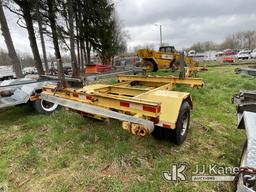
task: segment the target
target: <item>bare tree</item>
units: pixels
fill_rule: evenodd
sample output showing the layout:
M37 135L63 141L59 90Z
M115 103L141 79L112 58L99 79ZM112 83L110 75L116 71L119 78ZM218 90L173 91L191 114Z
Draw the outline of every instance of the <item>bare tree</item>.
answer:
M4 50L0 49L0 66L5 66L12 65L12 61L9 56L8 53L7 54Z
M27 0L13 0L21 9L22 13L22 17L24 18L26 25L26 26L28 33L30 44L34 58L35 62L35 67L37 68L39 75L44 74L44 69L43 71L42 63L39 52L36 39L35 34L33 23L33 20L31 14L31 9L32 11L31 4L33 2L31 2Z
M253 47L252 46L254 38L255 32L256 31L248 31L244 32L244 37L246 41L247 47L247 48L252 49Z
M58 69L59 75L63 75L65 74L60 74L63 70L63 66L62 59L59 46L58 39L58 32L57 30L55 10L56 2L53 0L47 0L48 12L48 16L50 24L50 26L52 33L52 38L55 52L55 56L58 62Z
M6 19L3 9L2 2L2 0L0 0L0 22L1 28L6 44L6 45L8 49L8 54L11 59L13 67L15 73L17 78L19 78L23 77L23 76L19 59L16 53L13 43L10 33L8 25Z
M46 73L49 73L49 68L47 59L46 50L44 38L43 31L42 23L42 19L39 7L40 7L40 3L38 0L37 5L37 11L36 15L37 15L38 26L40 38L42 47L43 56L45 68Z
M81 67L81 60L82 54L79 52L81 52L80 45L80 34L81 22L81 18L80 18L81 16L79 4L76 5L75 15L76 31L76 36L77 52L77 61L78 67L81 72L83 72L82 68Z
M79 77L79 70L77 64L76 56L75 51L75 43L74 26L74 17L73 4L73 0L68 0L68 16L69 28L70 44L71 59L72 69L72 76L75 77Z

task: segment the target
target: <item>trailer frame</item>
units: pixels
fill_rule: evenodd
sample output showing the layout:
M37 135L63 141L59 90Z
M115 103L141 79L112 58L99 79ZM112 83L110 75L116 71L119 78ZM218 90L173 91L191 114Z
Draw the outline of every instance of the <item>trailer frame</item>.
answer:
M108 119L110 118L122 121L122 127L131 133L136 135L145 136L150 135L154 130L156 126L164 129L173 130L177 130L177 124L184 101L186 103L186 107L191 109L193 108L192 99L190 93L173 91L172 90L177 84L186 85L195 88L202 88L204 85L203 80L199 78L186 78L182 79L172 76L163 77L155 76L143 76L121 75L117 77L118 84L110 85L97 84L89 85L79 89L71 88L61 88L57 86L50 85L43 87L43 91L40 94L40 99L66 107L87 116L99 119Z

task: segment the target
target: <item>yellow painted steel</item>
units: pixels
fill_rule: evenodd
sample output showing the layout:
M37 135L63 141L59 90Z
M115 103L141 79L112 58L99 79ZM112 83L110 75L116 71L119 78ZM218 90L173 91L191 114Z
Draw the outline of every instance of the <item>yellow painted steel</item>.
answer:
M203 71L207 71L208 69L204 67L185 67L185 77L190 77L197 74L197 72Z
M200 78L187 78L181 79L177 77L171 76L166 76L162 77L158 76L139 76L125 75L122 75L117 77L117 78L120 82L125 81L132 81L151 82L165 84L170 83L174 85L179 84L189 85L190 87L201 88L204 86L204 83L202 79Z
M115 95L120 95L132 97L145 92L151 89L144 89L128 87L109 86L107 87L94 90L97 91L100 93L109 93Z
M191 93L182 92L178 92L166 90L157 90L149 93L146 93L137 97L137 98L141 98L149 100L153 100L157 102L161 102L162 103L161 108L160 120L162 123L169 124L172 130L176 128L176 123L179 112L181 105L184 100L187 100L191 105L192 101L190 94Z
M56 91L51 91L56 88L51 86L45 87L44 93L50 95L63 98L72 100L77 101L82 103L86 103L110 109L114 109L119 111L122 112L132 114L132 115L139 114L143 115L147 117L159 117L159 112L153 112L143 111L143 109L135 108L130 108L122 106L120 106L120 102L127 102L134 106L139 105L143 107L143 105L152 107L156 108L159 106L160 108L160 104L161 103L152 101L153 100L138 99L125 96L114 95L110 93L100 93L98 88L102 86L102 89L106 89L108 86L111 89L112 86L108 85L104 86L99 85L101 84L95 84L97 85L93 85L85 86L84 88L76 90L74 89L67 89ZM85 98L87 97L91 97L90 100ZM78 97L74 96L74 95L78 94L79 96ZM93 89L96 88L98 89Z
M171 91L176 84L181 84L193 87L200 88L204 85L202 79L196 78L189 78L181 79L171 76L165 77L143 76L135 76L124 75L116 77L120 83L113 85L105 85L99 84L89 85L79 89L68 88L64 89L59 89L55 86L50 85L43 88L44 94L84 103L101 107L107 109L153 121L158 125L167 124L171 129L175 129L180 108L184 100L188 101L192 109L192 100L190 94L185 92L179 92ZM127 122L123 124L126 129L130 129L134 132L144 130L143 126L130 124ZM91 114L92 118L95 114ZM147 133L143 132L142 135Z
M142 66L148 61L154 62L157 65L158 69L167 69L173 67L171 63L175 61L179 62L180 58L180 54L176 52L158 52L153 50L145 49L141 49L137 51L137 55L143 60L141 62ZM190 57L184 57L184 60L188 67L197 67L198 65L199 64ZM179 68L179 65L177 65L173 66L177 69ZM153 69L149 68L147 70L149 71ZM145 66L148 67L150 66Z

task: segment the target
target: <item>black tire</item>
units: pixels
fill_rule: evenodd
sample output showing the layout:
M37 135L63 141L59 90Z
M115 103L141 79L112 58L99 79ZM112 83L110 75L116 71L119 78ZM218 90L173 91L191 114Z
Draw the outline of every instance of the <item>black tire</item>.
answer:
M150 68L150 70L148 71L153 72L157 72L158 70L157 65L154 63L150 61L146 61L143 65L143 67L148 68Z
M156 126L155 126L154 130L151 134L155 139L160 140L164 139L164 131L162 127Z
M32 103L33 105L33 107L38 113L43 114L50 114L59 109L60 107L59 105L52 103L39 99L37 100Z
M234 70L235 74L241 74L242 70L239 68L237 68Z
M186 140L188 132L190 125L190 106L188 102L186 101L184 101L181 106L180 110L176 124L175 135L175 143L178 145L180 145Z
M173 59L170 64L171 71L174 72L176 71L176 63L177 65L176 59Z
M187 101L184 101L181 106L177 121L175 130L165 128L156 126L155 127L154 131L152 132L152 136L156 139L163 139L167 140L171 142L175 141L175 144L180 145L186 140L190 124L190 107ZM186 121L186 125L185 130L183 126L184 122L184 116L187 120Z
M173 65L172 64L171 71L172 72L176 72L176 67Z

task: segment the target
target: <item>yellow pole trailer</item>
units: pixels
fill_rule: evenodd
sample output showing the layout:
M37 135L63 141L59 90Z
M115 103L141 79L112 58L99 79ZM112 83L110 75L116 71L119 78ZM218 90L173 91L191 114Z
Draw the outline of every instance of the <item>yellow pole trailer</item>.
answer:
M118 83L114 85L109 85L97 84L89 85L79 89L69 88L60 89L56 86L50 85L44 87L39 99L35 101L36 108L39 112L50 113L56 109L56 104L76 111L90 117L101 119L106 119L110 118L122 121L122 127L126 130L133 134L141 136L147 136L151 134L157 138L166 138L170 140L174 140L177 144L182 144L186 138L189 127L190 117L190 110L193 107L190 93L173 91L171 90L178 84L187 85L194 88L202 88L204 84L202 79L198 78L189 78L181 79L171 76L166 77L140 76L122 75L117 77Z

